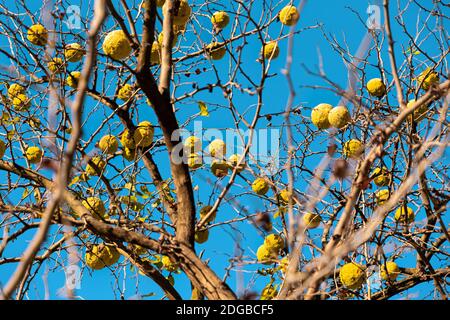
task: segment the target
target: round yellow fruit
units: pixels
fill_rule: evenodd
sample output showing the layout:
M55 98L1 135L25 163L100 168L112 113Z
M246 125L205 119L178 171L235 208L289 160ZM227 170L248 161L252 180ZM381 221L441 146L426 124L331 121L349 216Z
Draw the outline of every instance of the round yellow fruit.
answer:
M359 264L353 263L348 263L341 267L340 272L340 280L343 285L347 288L353 290L357 290L361 288L366 279L365 268Z
M378 167L373 171L372 175L374 183L379 187L388 186L391 180L391 176L387 168L383 167Z
M32 164L35 164L40 163L43 156L43 150L38 147L34 146L30 146L32 147L28 147L26 151L26 157L28 161Z
M413 210L409 207L406 208L406 212L404 206L402 205L401 207L396 210L395 215L394 217L397 222L402 223L409 224L415 221L415 215Z
M267 236L266 235L264 242L265 247L270 251L275 253L278 254L285 247L285 243L284 238L277 234L271 234Z
M163 32L161 32L158 36L158 43L160 46L161 47L163 46L164 36ZM178 35L175 33L174 33L171 45L172 48L176 46L178 39Z
M151 63L152 65L156 65L161 63L161 48L160 44L156 41L154 41L152 45L151 52Z
M47 65L49 69L52 73L59 74L64 72L64 61L60 58L56 57L49 61Z
M346 157L355 159L362 155L363 151L364 153L364 148L362 144L359 140L356 139L352 139L344 143L343 149L343 153Z
M269 60L272 59L276 59L279 55L280 51L278 43L279 42L273 41L270 42L265 44L263 50L263 54L264 58Z
M106 135L102 137L99 143L99 149L103 152L107 154L114 154L118 149L118 141L116 137L112 135Z
M5 153L6 149L6 145L4 141L2 140L0 140L0 159L2 159Z
M421 105L413 111L413 113L414 121L417 122L422 121L420 120L424 119L428 112L428 106L425 104L423 104ZM416 100L414 98L407 103L407 107L410 108L416 103ZM410 122L411 120L411 115L409 118Z
M287 5L289 6L286 6L280 11L279 16L280 22L285 25L290 26L291 26L295 25L298 21L300 17L299 13L296 7L292 5Z
M257 253L256 252L258 262L259 262L263 264L270 264L274 262L277 258L277 253L275 253L272 251L268 250L268 248L263 244L258 248Z
M303 222L305 225L306 229L312 229L317 228L320 224L322 220L321 216L318 214L308 212L304 214L302 218Z
M173 24L177 26L181 26L185 25L187 21L188 21L192 11L191 7L189 5L187 0L181 0L180 3L177 15L173 15ZM163 15L165 16L169 13L167 4L166 2L163 6Z
M105 54L112 58L116 60L122 60L126 58L130 55L132 49L130 43L125 34L122 30L115 30L108 33L105 38L103 43L102 48Z
M127 128L122 134L120 140L122 145L126 148L130 149L134 149L136 148L136 144L134 138L134 134L132 134Z
M64 54L66 61L73 62L79 62L83 57L85 53L84 49L80 44L76 43L66 44L64 51Z
M289 200L292 196L291 191L290 193L288 189L283 189L278 195L278 200L281 204L286 205L289 203Z
M24 94L18 94L18 95L14 97L12 103L14 107L15 110L19 112L27 111L30 107L31 103L30 99Z
M98 156L96 156L92 158L91 161L98 169L101 174L104 170L106 166L106 162L100 157ZM95 169L94 167L89 164L88 164L86 168L86 173L89 175L93 176L97 176L99 175Z
M196 136L188 136L184 142L184 151L189 154L190 153L197 152L201 151L202 146L202 142L201 139Z
M202 220L209 212L213 207L209 205L206 205L200 209L200 219ZM216 218L217 210L215 210L212 214L206 221L206 223L210 223L211 222Z
M15 84L10 85L7 91L9 97L12 99L16 97L20 94L25 94L26 92L25 88L22 86L18 84L14 83Z
M370 80L367 82L366 87L370 95L380 98L384 96L386 93L386 87L382 80L379 78L374 78Z
M79 80L81 76L81 72L77 71L72 71L68 76L66 79L66 84L71 87L75 89L78 87Z
M322 103L313 108L313 109L311 113L311 120L314 125L319 129L327 129L330 127L329 118L329 113L333 108L330 104Z
M44 46L47 44L48 38L48 32L46 28L40 24L35 24L30 27L27 32L27 38L32 44L40 46Z
M188 155L187 160L187 164L190 169L195 170L199 168L203 165L202 161L202 157L198 154L196 153L192 153Z
M206 50L208 57L209 57L214 60L218 60L222 59L225 55L227 50L226 49L225 45L221 44L223 43L214 42L212 43L211 43L206 46Z
M152 124L148 121L144 121L139 123L134 133L134 140L135 142L137 147L147 147L151 145L153 141L154 133L154 129Z
M383 280L388 281L395 281L400 273L400 269L396 263L392 261L389 261L384 264L381 265L380 275Z
M90 211L93 216L94 217L98 219L102 218L106 218L108 217L106 214L106 209L103 202L100 198L96 197L89 197L82 201L83 206Z
M214 13L211 18L211 21L213 25L216 29L223 29L229 24L230 18L228 14L224 11L218 11Z
M208 240L209 236L209 229L204 228L204 229L199 230L195 232L195 242L200 244L204 243Z
M351 119L350 113L349 113L348 109L344 106L337 106L330 110L328 116L328 121L331 126L339 129L342 128L348 124Z
M228 173L229 168L227 163L225 161L219 160L213 160L211 164L211 171L213 174L215 176L219 178L225 177Z
M375 193L375 198L376 202L378 205L382 205L384 203L389 199L390 195L390 193L388 189L381 189Z
M232 154L228 159L228 165L230 169L230 170L234 170L236 167L236 172L239 173L245 170L246 166L245 159L243 159L243 160L239 166L238 165L241 155L237 154Z
M164 269L170 272L174 272L178 270L179 268L179 264L175 262L171 262L173 261L167 256L162 256L161 261L162 265Z
M256 194L261 195L265 195L269 190L269 185L266 179L262 178L256 178L252 184L252 189Z
M117 96L120 99L124 101L128 101L133 95L134 91L134 87L129 84L124 84L119 90Z
M226 154L226 145L224 141L220 139L216 139L212 141L208 147L209 152L211 156L219 159L223 159Z
M125 147L122 154L124 158L128 161L133 161L135 158L136 154L135 149L130 149Z
M86 264L93 270L99 270L107 266L110 266L114 264L118 261L120 257L120 253L118 251L114 246L110 245L101 244L99 245L94 245L91 250L86 252L85 259Z
M439 77L438 73L433 71L429 68L428 68L422 72L417 78L417 83L422 86L421 87L422 89L427 90L433 85L439 83Z

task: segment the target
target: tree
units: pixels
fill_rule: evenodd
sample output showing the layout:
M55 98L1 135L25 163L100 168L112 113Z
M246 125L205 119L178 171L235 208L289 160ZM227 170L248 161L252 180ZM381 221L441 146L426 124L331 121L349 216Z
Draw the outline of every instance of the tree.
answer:
M44 265L58 271L82 271L83 278L107 274L123 299L126 286L119 284L119 276L131 282L125 271L151 279L168 299L253 299L388 299L426 282L434 298L447 299L448 276L448 162L443 156L448 145L448 37L444 2L438 1L426 6L414 1L389 1L370 7L368 23L356 8L347 9L365 35L355 55L346 41L327 32L324 22L307 24L308 1L220 1L170 0L120 1L96 0L92 7L67 5L64 1L41 7L23 2L1 4L2 110L1 123L1 225L0 266L12 271L0 288L3 299L27 297ZM302 37L310 32L321 36L344 64L347 75L330 75L321 53L303 65L295 52L308 44ZM64 294L74 299L77 290L67 280ZM306 89L315 94L312 102L301 100ZM420 23L420 29L411 21L411 13Z

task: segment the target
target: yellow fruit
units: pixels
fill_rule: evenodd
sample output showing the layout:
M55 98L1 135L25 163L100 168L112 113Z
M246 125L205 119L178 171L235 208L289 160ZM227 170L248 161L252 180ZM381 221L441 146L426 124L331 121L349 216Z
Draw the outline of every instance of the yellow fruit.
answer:
M214 42L212 43L211 43L206 46L206 50L208 57L209 57L214 60L219 60L223 58L225 56L226 52L226 47L222 43Z
M0 159L2 159L5 153L6 149L6 145L3 140L0 140Z
M311 113L311 120L314 125L319 129L327 129L330 127L329 118L329 113L333 108L330 104L322 103L313 108L313 109Z
M370 80L369 80L366 86L368 91L370 95L380 98L384 96L386 93L386 87L382 80L379 78L374 78Z
M285 245L284 239L279 235L275 234L271 234L267 236L266 235L264 242L265 247L270 251L277 254L281 251L280 250L284 249Z
M154 41L152 45L151 52L151 63L152 65L156 65L161 63L161 48L160 44L156 41Z
M81 76L81 72L78 71L74 71L70 73L66 79L66 84L71 87L75 89L78 87L78 83Z
M27 111L29 108L31 104L31 102L29 98L24 94L18 94L18 95L14 97L12 103L16 111L20 112Z
M401 207L396 210L395 215L394 217L397 222L402 223L409 224L415 221L415 215L413 210L409 207L407 207L406 212L404 206L402 205Z
M216 140L212 141L208 147L210 155L213 157L220 159L223 159L226 154L226 145L224 141L220 139L214 139Z
M213 160L211 164L211 171L215 176L219 178L224 177L228 174L228 165L225 161L219 160Z
M381 265L380 275L383 280L388 281L395 281L400 273L400 269L396 263L392 261L389 261L384 264Z
M289 203L289 199L290 199L292 195L287 189L283 189L278 195L278 201L283 205L285 205Z
M196 136L189 136L184 142L184 151L189 154L190 153L197 152L201 151L202 145L202 141Z
M64 61L60 58L56 57L47 63L47 65L51 73L59 74L64 72Z
M202 220L209 212L213 207L209 205L205 206L200 209L200 219ZM206 223L210 223L211 222L216 218L217 210L212 213L212 214L206 221Z
M91 212L92 216L98 219L104 218L104 219L109 217L106 213L106 209L103 202L100 198L96 197L88 197L88 198L82 201L83 206Z
M286 6L280 11L279 16L280 22L285 25L290 26L295 25L298 21L300 17L300 16L296 7L291 5L287 5L289 6Z
M167 256L162 256L161 261L162 263L162 267L166 270L170 272L174 272L178 270L179 268L179 267L178 263L174 262Z
M124 84L119 90L117 96L120 99L124 101L127 101L133 96L134 90L133 86L132 86L128 84Z
M343 266L340 270L340 280L343 285L349 289L353 290L357 290L361 288L366 279L365 271L364 267L358 264L351 262L353 263L348 263Z
M127 128L122 134L120 140L122 145L126 148L131 149L135 149L136 147L135 141L134 138L134 134L132 134Z
M261 293L260 300L271 300L275 298L278 294L278 290L271 284L269 284L263 289Z
M43 151L38 147L34 146L30 146L32 147L28 147L26 151L26 157L31 164L35 164L40 163L43 155Z
M188 21L192 11L189 5L187 0L181 0L180 3L177 15L173 15L173 24L177 26L182 26ZM167 4L166 2L163 6L163 15L165 16L169 13Z
M97 167L99 172L102 173L104 170L106 166L106 163L101 157L97 156L96 156L91 159L91 162ZM88 164L86 168L86 173L89 175L93 176L97 176L99 175L95 169L94 167L89 164Z
M257 251L257 261L263 264L270 264L274 262L277 258L277 253L275 253L272 251L268 250L268 249L264 244L260 246Z
M10 85L7 91L9 97L12 99L16 97L20 94L25 94L26 92L25 88L22 86L18 84L14 83L15 84Z
M304 214L302 218L304 224L307 229L312 229L317 228L320 224L322 220L321 216L318 214L308 212Z
M439 83L439 74L433 71L429 68L428 68L422 72L417 78L417 83L422 86L421 87L422 89L427 90L433 85Z
M76 43L70 43L72 44L67 44L65 47L64 54L66 61L73 62L79 62L83 57L85 53L84 49L80 44Z
M428 111L428 106L425 104L423 104L419 106L419 107L415 109L413 113L414 121L417 122L418 122L425 118L426 115ZM416 100L414 98L407 103L407 107L410 108L416 103ZM411 115L409 118L409 121L411 121Z
M102 137L99 143L99 149L103 152L107 154L114 154L118 149L118 142L116 137L112 135L106 135Z
M158 43L160 47L163 47L164 36L162 31L158 36ZM171 45L172 48L176 46L178 39L178 35L175 33L174 32L173 39Z
M275 59L279 56L280 50L277 42L276 41L272 41L270 42L265 44L264 48L263 49L263 55L265 59Z
M389 185L391 178L390 174L387 168L383 167L378 167L373 171L372 175L374 183L378 186L381 187Z
M86 252L85 259L86 264L93 270L99 270L107 266L110 266L114 264L118 261L120 257L120 253L118 251L114 246L110 245L101 244L99 245L94 245L91 250Z
M152 125L149 121L144 121L139 123L134 133L134 140L136 144L137 147L147 147L151 145L153 141L154 131L154 129Z
M337 106L330 110L328 116L328 121L331 126L339 129L342 128L348 124L351 119L350 113L349 113L348 109L344 106Z
M282 273L285 274L287 270L289 262L289 260L288 256L286 256L282 258L279 263L279 267Z
M125 147L122 154L125 159L129 161L133 161L135 158L136 154L135 149L130 149Z
M381 205L389 199L390 195L389 190L387 189L381 189L375 193L375 199L377 204L380 205Z
M228 159L228 163L227 163L230 169L230 170L234 170L236 168L237 173L239 173L245 170L246 166L245 159L243 159L242 163L238 166L239 161L241 157L241 155L237 154L232 154Z
M126 58L130 55L132 49L130 43L127 38L123 30L115 30L108 33L105 38L103 43L102 48L105 54L112 58L116 60L122 60Z
M355 159L359 157L364 152L364 148L362 144L359 140L355 139L352 139L344 143L343 149L343 153L346 157Z
M27 38L32 44L40 46L44 46L47 44L48 36L48 32L46 28L40 24L35 24L30 27L27 32Z
M187 164L190 169L195 170L201 167L203 163L202 162L202 158L199 154L193 153L192 153L188 155L187 160Z
M195 232L195 242L201 244L207 241L209 237L209 230L207 229L202 229Z
M218 11L214 13L211 18L211 21L213 25L216 29L224 29L229 23L230 19L228 15L225 11Z
M269 185L266 179L262 178L257 178L252 184L252 189L256 194L261 195L265 195L269 190Z

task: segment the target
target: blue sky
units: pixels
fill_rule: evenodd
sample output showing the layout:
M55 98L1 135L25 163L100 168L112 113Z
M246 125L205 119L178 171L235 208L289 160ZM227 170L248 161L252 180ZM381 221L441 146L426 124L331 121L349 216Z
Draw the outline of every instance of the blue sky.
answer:
M345 89L347 81L347 70L340 57L322 35L322 31L330 37L335 37L339 43L345 42L351 52L355 53L366 32L361 22L349 6L365 20L367 7L377 1L308 1L296 29L308 28L296 35L292 71L297 95L294 102L295 107L302 105L302 117L309 117L311 108L324 101L335 106L341 99L330 91L306 88L301 85L326 85L324 81L307 73L303 66L316 72L321 63L318 56L320 51L325 72L335 82ZM121 293L112 287L120 287L125 300L152 293L156 294L152 298L160 298L162 294L160 289L149 279L139 275L128 266L114 267L114 271L106 269L92 272L87 268L83 269L81 286L76 295L83 299L119 299ZM209 264L222 278L235 249L234 240L238 233L245 238L241 244L246 262L255 257L255 252L264 239L249 222L240 222L232 228L228 226L217 226L210 231L210 240L197 248L198 253L204 250L203 259L209 259ZM226 105L226 100L218 89L211 93L202 93L177 105L177 116L181 124L198 112L198 101L207 102L211 112L210 117L201 117L203 128L227 128L233 126L233 119L226 109L213 107L217 105ZM285 64L287 39L280 42L281 55L271 63L271 72L276 75L268 80L264 90L264 101L263 114L281 112L285 107L288 96L287 82L281 71ZM64 298L57 291L64 286L64 274L60 267L65 261L65 253L43 264L30 290L27 299L44 299L44 274L48 283L49 298L54 299ZM260 63L256 61L259 56L260 45L255 37L250 37L242 55L245 70L256 77L260 74ZM212 183L218 180L206 169L193 173L194 186L199 186L194 197L204 203L208 203ZM86 100L86 111L92 112L84 127L84 140L89 139L108 113L103 107L99 108L91 98ZM254 272L260 265L245 265L242 275L245 288L259 292L268 282L267 278L255 277ZM266 203L251 195L243 195L236 199L251 213L268 209ZM208 72L190 78L182 77L182 81L195 81L200 85L213 82L214 78L210 63L206 60L198 65L207 68ZM136 112L136 119L157 123L155 116L145 103L145 99L140 100ZM30 231L3 254L7 257L17 255L28 245L23 239L30 239L35 231ZM236 93L235 103L240 112L256 104L256 98ZM95 152L94 142L108 132L119 133L122 129L115 118L110 125L100 130L87 152ZM187 299L190 294L190 285L185 275L175 275L176 289ZM158 152L154 156L165 178L170 177L166 153ZM393 24L393 32L396 39L397 54L401 54L400 44L407 46L407 40L397 24ZM218 221L224 221L237 215L228 203L219 209ZM229 75L228 55L224 59L213 63L219 74ZM16 265L0 265L0 283L5 283ZM324 134L317 138L317 143L313 144L314 151L325 152L328 136ZM249 185L238 177L237 184L230 190L230 195L242 193ZM417 7L413 6L406 18L407 25L414 30ZM187 50L194 40L190 34L180 39L179 44L181 50ZM108 94L114 94L116 77L99 75L109 85ZM424 42L423 49L433 55L438 52L431 39ZM211 36L207 31L200 31L197 21L194 26L203 42L211 41ZM237 286L236 270L231 270L227 282L234 290ZM307 175L300 177L295 186L298 191L307 188ZM280 34L280 23L274 23L268 30L272 38ZM229 1L219 1L210 7L211 11L221 8L229 9ZM368 78L380 76L376 68L367 65L366 72ZM320 159L320 155L308 158L307 166L314 168ZM70 4L81 4L81 14L86 15L87 1L71 1ZM409 256L401 260L402 266L413 267L415 262ZM409 293L421 295L421 288L429 289L429 284L414 287ZM360 133L347 131L337 138L348 139ZM261 12L260 4L253 7L252 16L258 19ZM37 2L26 1L37 14L35 20L39 21ZM273 117L272 126L276 128L282 124L282 117ZM310 235L314 241L321 241L318 231L312 231ZM179 95L190 90L189 84L180 87ZM262 118L257 128L267 128L268 122ZM114 25L110 16L106 24L108 31ZM246 119L250 122L255 108L251 108ZM376 57L373 53L369 58L369 63L376 63ZM384 51L385 66L389 70L388 57ZM0 35L0 45L5 46L5 37ZM149 177L143 171L141 178L149 182ZM279 10L289 1L283 1L274 12ZM275 221L275 228L280 231L280 222ZM223 33L224 38L230 31L229 26ZM157 128L156 137L161 138L161 132ZM123 186L123 181L116 179L115 183ZM417 219L423 219L425 215L422 211ZM80 65L74 64L70 68L79 69ZM117 160L116 165L123 165L122 160ZM300 122L298 118L293 117L292 122ZM186 128L193 131L193 123ZM306 128L299 126L299 130L306 132ZM198 5L204 1L191 1ZM198 21L208 23L204 17ZM289 30L284 28L283 34L287 34ZM0 171L0 179L6 175ZM188 63L180 68L191 67ZM14 195L20 198L21 192ZM28 19L23 22L29 26ZM81 31L79 36L86 37ZM68 38L67 43L75 40ZM247 175L247 179L252 179L251 175ZM318 25L322 27L307 28Z

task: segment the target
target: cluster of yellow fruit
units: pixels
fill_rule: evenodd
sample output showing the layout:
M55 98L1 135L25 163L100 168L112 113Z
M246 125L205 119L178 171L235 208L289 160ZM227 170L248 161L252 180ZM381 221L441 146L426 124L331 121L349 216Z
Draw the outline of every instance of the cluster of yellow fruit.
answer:
M348 110L345 106L338 106L333 108L330 104L323 103L318 105L312 110L311 114L311 118L312 122L317 128L322 129L327 129L331 127L335 128L340 129L347 125L350 122L351 118L350 114Z
M116 248L112 245L101 243L101 244L93 246L91 250L86 252L85 257L85 262L91 269L95 270L99 270L107 266L110 266L118 262L119 258L120 258L120 254Z
M126 160L131 161L135 159L136 151L135 149L139 147L145 148L150 146L153 142L154 134L154 128L151 122L147 121L143 121L138 124L136 129L132 132L127 129L123 132L120 138L120 141L123 147L124 147L122 155ZM109 138L102 137L108 142L112 142L112 146L106 142L103 148L99 145L100 149L104 152L109 153L105 151L111 147L110 153L115 153L119 147L115 145L115 136L113 140L110 136L105 136Z
M109 217L106 211L105 205L101 199L97 197L89 197L82 201L83 206L87 209L88 209L92 216L96 218L97 219L108 219Z
M19 112L23 112L28 110L31 104L31 101L26 94L26 91L24 87L18 84L15 83L10 85L7 91L8 95L8 96L12 102L13 105L15 110Z
M266 236L263 244L258 248L257 253L257 259L259 263L266 264L270 264L274 262L278 257L281 252L285 246L285 242L283 238L279 235L275 234L271 234Z

